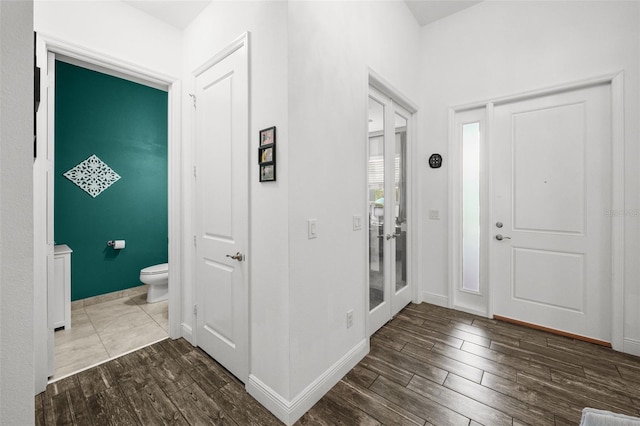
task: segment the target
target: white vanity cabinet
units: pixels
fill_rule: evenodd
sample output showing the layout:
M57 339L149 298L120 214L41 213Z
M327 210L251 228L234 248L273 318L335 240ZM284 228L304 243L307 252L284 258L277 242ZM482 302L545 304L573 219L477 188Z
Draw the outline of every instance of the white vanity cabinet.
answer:
M50 323L53 329L58 329L62 327L68 330L71 326L71 256L72 250L65 244L54 246L54 279L53 288L49 288L49 307Z

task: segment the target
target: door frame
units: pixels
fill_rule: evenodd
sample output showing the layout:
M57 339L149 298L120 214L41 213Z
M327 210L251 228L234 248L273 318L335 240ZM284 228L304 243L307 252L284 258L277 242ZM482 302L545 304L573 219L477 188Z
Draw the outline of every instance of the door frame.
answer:
M37 116L37 147L39 155L54 147L54 98L48 96L48 86L56 82L49 81L48 68L50 54L61 56L76 61L95 70L149 86L166 90L168 94L168 229L168 259L171 266L169 273L169 281L173 283L169 288L169 336L174 339L181 336L182 252L182 207L180 201L182 197L182 163L180 99L181 91L181 83L178 77L163 74L111 56L41 33L36 34L36 61L41 70L41 101ZM47 272L47 252L53 249L52 230L48 236L47 223L52 221L52 206L47 206L47 189L46 175L49 165L46 158L38 157L34 162L34 203L47 209L47 214L34 214L34 279L34 313L34 340L35 366L34 377L36 394L45 390L48 379L48 366L46 333L48 328L47 313L47 292L48 282L53 280L52 271Z
M409 211L407 241L407 283L412 286L411 290L413 303L422 303L422 292L418 285L421 281L421 269L415 260L420 258L421 252L421 246L420 241L421 229L419 217L419 205L417 201L417 180L418 160L415 154L419 151L415 145L417 138L417 121L418 106L409 98L403 94L381 76L369 67L365 89L363 127L365 136L365 146L363 184L363 194L367 193L368 189L367 180L368 142L369 138L368 123L368 106L371 87L390 99L409 113L407 139L406 165L407 169L407 211ZM365 281L364 292L365 310L365 328L368 340L370 338L369 283L369 231L363 233L364 247L364 267ZM363 204L363 220L368 217L368 204L366 200Z
M611 93L611 170L612 184L611 201L612 205L611 241L611 342L613 349L624 352L624 288L625 220L624 215L616 215L615 212L625 211L625 172L624 149L624 72L617 72L582 80L462 105L449 108L449 146L453 153L459 143L456 139L454 127L456 113L477 109L485 109L486 122L484 140L486 141L485 158L482 163L488 171L486 181L489 191L483 199L487 200L486 206L481 206L481 211L486 214L493 211L493 197L492 188L493 174L490 167L486 167L492 145L493 110L495 106L512 102L600 85L609 85ZM453 293L460 284L461 254L459 247L461 223L461 189L460 185L461 167L460 158L452 155L450 163L449 186L449 220L451 224L449 228L449 282L448 307L455 308ZM484 274L486 281L488 294L486 316L492 318L494 313L490 271L486 270ZM484 236L481 246L488 247L487 260L493 255L487 240L491 234L487 220L484 227L480 229Z

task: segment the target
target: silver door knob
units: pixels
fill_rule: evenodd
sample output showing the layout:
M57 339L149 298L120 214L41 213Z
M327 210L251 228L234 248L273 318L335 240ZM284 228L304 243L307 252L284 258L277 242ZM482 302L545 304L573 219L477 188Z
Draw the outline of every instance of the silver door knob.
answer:
M234 259L232 260L243 261L244 259L244 255L239 252L238 251L235 255L231 255L227 254L226 257L229 258Z
M496 240L501 241L504 239L512 239L509 237L507 237L500 234L498 234L495 236Z

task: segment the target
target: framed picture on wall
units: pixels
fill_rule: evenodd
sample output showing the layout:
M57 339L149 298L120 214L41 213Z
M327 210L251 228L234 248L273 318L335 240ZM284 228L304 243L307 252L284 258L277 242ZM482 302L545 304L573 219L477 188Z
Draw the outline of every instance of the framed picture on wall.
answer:
M258 163L259 163L260 182L276 181L276 127L274 126L261 130L259 134Z
M260 182L276 181L276 173L275 164L269 164L265 165L260 165Z
M274 126L261 130L260 133L260 146L265 146L270 145L275 143L276 139L276 127Z

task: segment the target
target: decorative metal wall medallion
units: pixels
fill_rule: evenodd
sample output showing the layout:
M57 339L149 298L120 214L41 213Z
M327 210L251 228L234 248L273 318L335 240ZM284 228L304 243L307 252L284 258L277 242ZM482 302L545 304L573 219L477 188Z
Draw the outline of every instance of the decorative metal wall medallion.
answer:
M117 173L95 155L91 156L71 169L64 173L64 176L94 198L100 194L121 178Z

